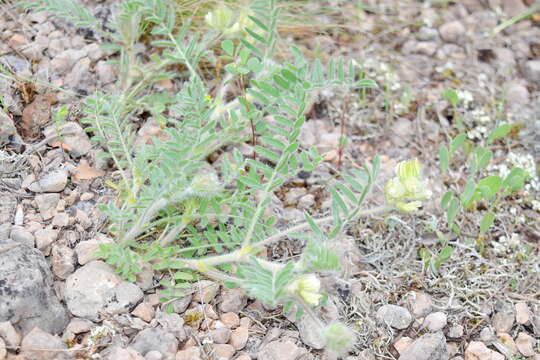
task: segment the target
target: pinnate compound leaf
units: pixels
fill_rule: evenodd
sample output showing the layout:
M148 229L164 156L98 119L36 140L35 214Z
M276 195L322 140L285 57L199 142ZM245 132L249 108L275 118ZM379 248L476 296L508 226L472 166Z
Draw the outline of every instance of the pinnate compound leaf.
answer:
M254 258L251 264L239 266L237 275L244 280L242 286L250 296L254 297L267 304L275 307L286 295L287 287L293 278L294 263L290 262L279 270L270 270L263 266L258 260Z

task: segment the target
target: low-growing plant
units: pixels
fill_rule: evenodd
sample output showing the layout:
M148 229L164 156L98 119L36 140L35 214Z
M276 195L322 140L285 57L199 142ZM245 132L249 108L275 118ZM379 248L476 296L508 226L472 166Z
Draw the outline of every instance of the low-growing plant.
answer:
M449 228L457 234L460 234L459 214L468 211L485 210L479 223L479 233L484 234L492 225L496 217L496 208L502 199L516 191L521 190L528 175L522 168L513 168L506 177L486 174L485 170L493 158L493 152L488 148L496 140L506 137L515 125L509 124L503 124L496 127L487 138L484 144L475 145L472 141L468 140L466 134L462 133L454 137L448 146L442 144L439 149L439 156L441 171L447 174L451 169L451 161L454 154L461 147L467 155L467 168L466 183L446 192L441 198L440 205L446 214L446 218Z
M325 66L318 60L308 61L296 47L290 46L291 60L276 57L278 8L275 0L256 0L237 17L222 4L204 17L212 30L204 35L190 33L190 22L177 26L174 4L164 0L125 0L118 5L117 14L108 31L82 6L73 0L44 0L23 3L29 8L48 11L64 17L75 26L92 29L108 40L104 47L117 53L118 81L109 93L99 91L83 100L84 122L94 141L107 149L100 155L114 163L115 171L108 184L118 192L118 199L100 208L110 219L110 231L117 241L101 246L99 256L115 267L123 278L134 281L144 265L151 265L154 270L163 272L161 300L167 303L190 292L193 282L202 276L217 280L229 287L241 287L251 296L271 306L283 305L284 309L313 317L326 341L327 350L346 353L355 342L354 333L342 323L325 324L312 309L322 305L324 296L318 274L338 271L340 267L339 239L350 223L361 217L396 210L407 213L417 212L431 194L422 176L420 162L415 159L399 163L394 177L385 186L386 205L365 209L365 200L377 177L380 165L378 156L361 169L351 169L339 175L328 190L331 196L331 213L320 217L305 213L305 222L283 229L276 229L277 218L271 214L273 192L302 173L313 171L324 158L313 149L301 147L298 141L311 95L317 89L338 86L360 89L377 86L374 82L359 75L356 65L334 58ZM466 186L467 196L444 195L449 224L455 223L458 206L468 207L485 199L491 199L497 191L514 187L514 175L497 186L489 180L480 179L472 191ZM305 241L303 252L296 260L274 261L261 254L265 247L285 239ZM137 142L133 123L143 113L149 114L163 132L146 143ZM217 64L224 64L215 92L209 90L199 66L202 61ZM472 151L472 180L491 158L487 149L479 147ZM183 80L181 90L174 94L157 90L156 83L175 78ZM450 155L465 141L461 135L441 151L444 171L449 168ZM143 35L157 51L143 55L137 45ZM248 143L252 150L247 154L230 145ZM449 255L445 249L434 262L440 265ZM208 157L219 153L219 159L210 167Z

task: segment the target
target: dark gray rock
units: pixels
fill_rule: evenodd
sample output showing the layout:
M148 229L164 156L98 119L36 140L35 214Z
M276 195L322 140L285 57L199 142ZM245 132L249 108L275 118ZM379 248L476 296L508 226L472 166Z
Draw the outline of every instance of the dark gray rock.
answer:
M26 333L37 327L49 333L57 334L63 331L69 320L65 309L60 303L53 291L53 278L48 265L42 253L36 249L17 243L11 240L0 241L0 272L2 276L0 280L0 321L9 321Z

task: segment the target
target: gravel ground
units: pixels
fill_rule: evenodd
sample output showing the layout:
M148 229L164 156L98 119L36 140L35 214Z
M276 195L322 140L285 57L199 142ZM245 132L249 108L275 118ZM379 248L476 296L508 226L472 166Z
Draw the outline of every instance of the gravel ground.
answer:
M462 236L448 238L455 254L437 268L426 267L419 251L438 252L441 246L435 231L445 223L437 201L427 204L419 216L395 215L365 219L352 226L343 240L343 272L323 279L330 298L321 314L326 320L343 319L358 333L358 343L347 359L468 359L540 359L540 180L537 169L540 153L540 14L492 35L494 27L532 4L523 0L403 1L311 1L285 10L292 21L281 27L280 51L285 51L293 39L307 55L327 60L340 54L355 60L382 90L359 94L341 89L323 90L316 95L301 137L302 146L314 146L327 155L323 168L277 193L274 203L284 225L300 220L304 209L316 214L328 210L325 182L339 168L356 167L380 153L382 180L389 179L397 162L414 156L422 160L436 200L453 184L464 180L464 167L458 167L450 179L439 175L438 146L450 140L456 126L463 127L472 141L483 140L498 121L521 124L507 141L494 144L493 174L504 174L513 166L521 166L531 175L523 191L500 202L498 222L484 237L477 234L478 214L472 213L462 224ZM269 309L239 290L229 290L207 279L194 284L191 295L174 301L172 314L159 301L159 274L145 267L135 283L121 280L111 267L93 256L100 244L114 241L107 235L107 220L96 207L115 195L105 184L114 169L95 156L103 150L90 141L80 122L80 99L96 90L109 91L116 80L114 53L99 49L100 39L90 31L76 31L63 21L46 13L23 12L10 2L0 3L0 63L14 75L0 79L0 359L196 360L201 359L330 359L308 318L294 319L278 309ZM88 0L81 2L105 23L109 21L115 1ZM301 252L301 245L282 242L267 250L270 258L294 257ZM139 142L159 133L158 125L140 120ZM456 110L440 95L447 88L456 88L462 103ZM54 123L53 114L64 105L68 110L65 124ZM338 140L343 133L350 140L341 159ZM60 125L67 131L61 143L51 139ZM173 91L182 87L181 83L163 83L164 88ZM368 201L375 205L383 201L379 190ZM311 20L299 24L298 18L307 12ZM463 115L457 125L455 110Z

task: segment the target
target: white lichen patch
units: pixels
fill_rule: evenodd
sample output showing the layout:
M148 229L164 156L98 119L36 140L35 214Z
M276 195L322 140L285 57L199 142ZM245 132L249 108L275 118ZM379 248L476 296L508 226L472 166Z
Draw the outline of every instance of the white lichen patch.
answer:
M98 345L104 337L109 336L113 336L117 333L116 328L110 321L104 320L101 326L96 326L91 329L90 336L88 340L88 346L92 347Z
M457 90L456 92L459 100L463 107L466 108L470 108L474 100L474 97L472 93L466 90Z
M508 236L504 235L499 237L496 241L492 242L494 252L501 255L517 251L522 245L522 241L520 237L517 233L512 233Z
M513 168L522 168L529 176L525 178L524 195L528 196L536 194L540 191L540 180L538 176L535 160L532 154L526 154L514 152L509 152L504 162L496 165L489 165L487 169L491 174L498 175L502 178L505 178ZM529 203L533 210L540 212L540 201L535 198L529 201L522 199L514 200L518 203ZM522 216L516 218L516 222L525 222L523 214Z

